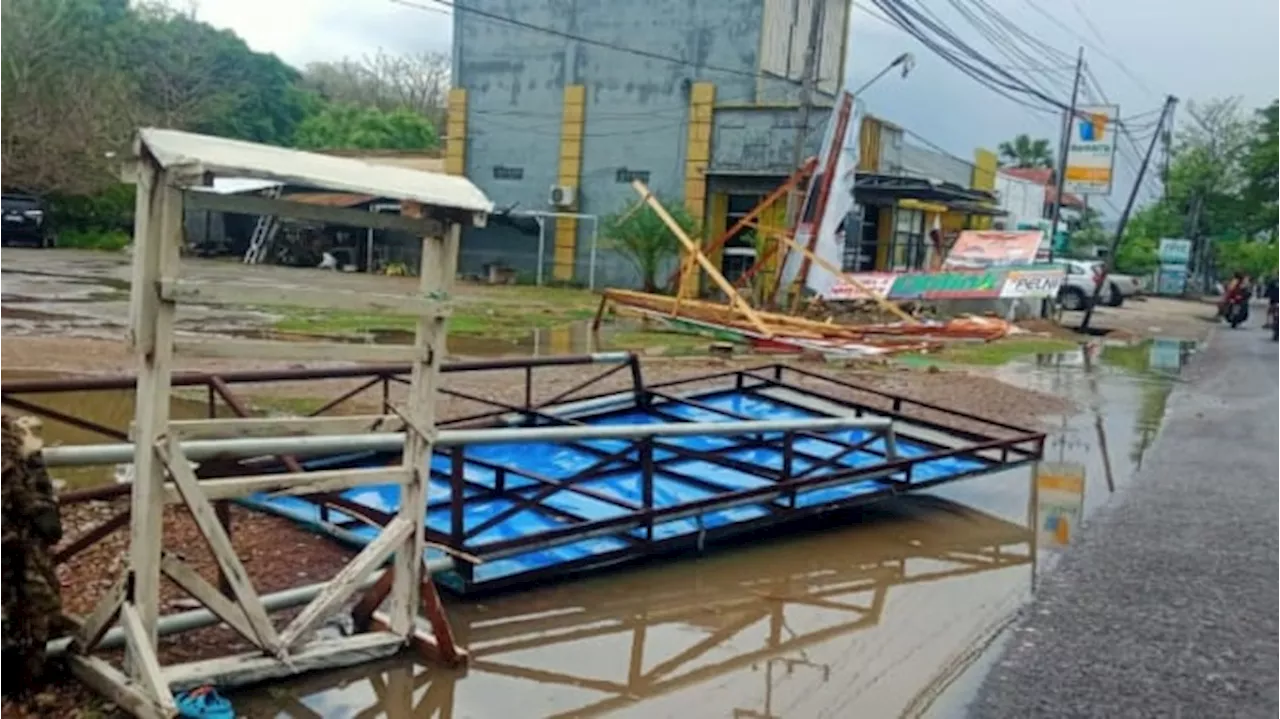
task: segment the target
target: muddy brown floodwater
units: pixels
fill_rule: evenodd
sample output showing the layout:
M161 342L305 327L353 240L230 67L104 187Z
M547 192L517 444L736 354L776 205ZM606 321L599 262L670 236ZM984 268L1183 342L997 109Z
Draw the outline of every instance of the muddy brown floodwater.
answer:
M1007 383L1064 394L1084 409L1045 419L1052 428L1040 472L1025 468L980 477L829 518L801 536L741 538L736 547L486 599L454 599L447 604L459 639L473 656L467 671L452 671L399 659L246 691L233 696L238 712L250 717L352 717L377 715L427 717L775 717L947 717L961 715L1000 642L1020 640L1004 631L1033 592L1036 575L1068 549L1077 527L1125 487L1157 432L1174 376L1190 346L1167 343L1104 347L1027 359L993 371ZM1084 481L1064 500L1060 475L1082 470Z

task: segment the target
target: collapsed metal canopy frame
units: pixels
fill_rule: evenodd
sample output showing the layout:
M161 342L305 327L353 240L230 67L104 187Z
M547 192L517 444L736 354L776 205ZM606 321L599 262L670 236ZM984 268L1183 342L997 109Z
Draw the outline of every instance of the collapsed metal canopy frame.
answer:
M464 178L388 168L373 169L362 162L168 130L142 129L135 143L130 178L137 185L129 340L138 362L133 461L137 476L131 493L129 548L125 572L78 627L67 662L77 677L138 717L171 717L178 714L171 687L208 676L239 678L284 676L312 669L358 663L409 645L448 662L461 660L434 586L424 574L423 516L426 479L419 469L434 437L436 388L462 223L483 224L493 204ZM378 471L380 481L399 484L406 501L400 513L371 544L358 553L292 621L278 631L241 562L204 486L183 454L176 423L169 418L174 353L183 350L234 358L366 361L390 356L412 362L409 402L395 413L410 430L400 467ZM392 226L424 237L419 292L414 295L384 295L196 282L181 278L181 231L184 206L335 221L356 226ZM401 312L419 317L414 345L377 353L358 346L227 341L187 343L175 336L176 305L188 303L302 305L331 309ZM161 576L171 580L255 647L253 652L162 668L157 652ZM328 189L368 192L402 202L402 217L304 205L275 199L222 196L193 190L210 183L216 174L252 177ZM207 543L230 592L224 594L164 544L163 517L166 503L184 504ZM392 568L361 602L373 631L333 640L315 640L313 631L359 591L369 575L394 556ZM369 474L356 471L324 476L301 472L281 477L285 485L299 492L330 490L367 481ZM123 671L92 653L118 618L127 649ZM416 616L420 603L432 631L420 629ZM391 604L385 613L377 609L389 594Z

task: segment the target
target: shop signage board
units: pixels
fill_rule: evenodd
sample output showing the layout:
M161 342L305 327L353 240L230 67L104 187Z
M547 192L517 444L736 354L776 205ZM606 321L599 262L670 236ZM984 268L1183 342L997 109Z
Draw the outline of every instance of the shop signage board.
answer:
M1186 265L1178 264L1162 264L1158 269L1156 286L1157 294L1164 295L1182 295L1185 291L1188 279L1188 270Z
M1192 242L1186 239L1172 238L1161 238L1158 249L1158 260L1161 264L1172 265L1185 265L1189 264L1192 247Z
M881 298L889 297L895 281L900 275L893 273L860 273L853 276L862 286L869 290L871 295L852 283L841 280L835 283L828 294L827 299L839 301L866 299L872 299L872 295Z
M1110 194L1112 190L1114 159L1116 148L1115 123L1120 117L1118 105L1087 105L1078 107L1075 114L1070 120L1070 131L1064 178L1063 191L1077 195Z
M1026 270L1010 270L1001 294L1001 298L1039 298L1056 296L1065 280L1065 271L1059 266L1050 266L1044 269Z

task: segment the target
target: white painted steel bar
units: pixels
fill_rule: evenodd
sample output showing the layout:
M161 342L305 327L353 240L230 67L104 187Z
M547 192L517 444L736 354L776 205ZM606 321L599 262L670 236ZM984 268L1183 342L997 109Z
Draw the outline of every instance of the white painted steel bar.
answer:
M219 624L222 620L209 610L202 608L161 616L157 623L157 635L164 636ZM297 606L312 601L330 582L320 582L261 596L262 604L269 613ZM124 643L124 631L118 625L112 627L96 646L94 650L116 648ZM427 569L432 575L453 570L456 562L452 557L427 560ZM72 638L68 637L47 642L46 651L49 656L57 656L67 653ZM375 572L360 584L360 591L372 587L381 577L385 570Z
M803 419L591 426L555 426L444 430L438 432L433 444L440 446L550 442L597 439L636 439L646 437L709 435L725 436L794 431L829 431L852 428L886 430L892 427L892 419L848 416ZM242 458L272 455L312 456L367 451L397 451L403 446L405 433L397 432L315 436L265 437L185 441L180 443L184 457L196 462L217 458ZM45 465L51 467L125 464L133 458L133 443L51 447L44 448L43 455Z

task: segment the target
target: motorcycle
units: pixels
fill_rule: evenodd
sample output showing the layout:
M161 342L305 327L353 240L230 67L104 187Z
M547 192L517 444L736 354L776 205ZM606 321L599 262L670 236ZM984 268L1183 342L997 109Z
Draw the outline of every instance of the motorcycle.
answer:
M1249 294L1242 292L1234 292L1227 300L1223 316L1230 326L1234 329L1247 320L1249 312Z

